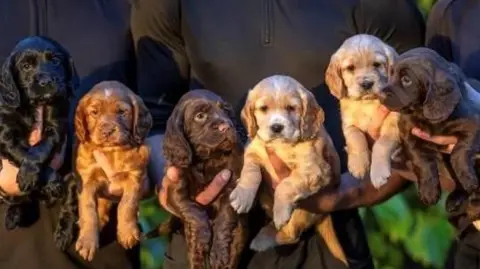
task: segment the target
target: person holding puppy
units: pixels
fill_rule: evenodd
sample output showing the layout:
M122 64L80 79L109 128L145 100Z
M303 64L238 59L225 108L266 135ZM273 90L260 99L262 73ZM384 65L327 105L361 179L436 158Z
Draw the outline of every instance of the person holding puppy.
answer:
M136 0L133 5L131 23L137 57L137 75L139 92L152 113L155 125L148 141L153 149L150 164L149 177L160 186L160 202L169 210L163 190L179 181L179 171L172 166L163 175L164 163L161 150L163 129L173 107L183 93L193 88L206 88L215 92L232 104L238 113L243 105L247 91L263 78L276 74L284 74L294 77L313 92L319 104L326 112L325 126L341 156L343 171L346 172L346 158L343 150L344 144L337 101L328 93L323 76L331 55L346 38L355 34L364 33L376 35L400 52L423 45L424 20L412 0L358 0L339 3L325 0L289 1L282 0L242 1L214 1L206 5L202 2L186 2L175 0ZM355 207L380 201L398 191L406 183L396 172L387 185L378 192L370 184L363 186L361 182L344 173L340 190L331 190L308 200L313 209L318 211L330 207L327 212L336 211L332 214L335 227L351 268L374 268L361 222ZM327 268L332 256L326 249L324 242L308 231L298 244L256 253L251 257L245 257L242 268ZM164 268L187 268L185 239L177 232L169 242ZM209 204L230 179L230 171L222 171L196 200L201 204ZM368 132L374 137L378 134L380 123L388 113L382 108ZM272 151L271 161L277 168L277 172L282 179L290 173ZM338 206L337 199L348 195L348 202Z

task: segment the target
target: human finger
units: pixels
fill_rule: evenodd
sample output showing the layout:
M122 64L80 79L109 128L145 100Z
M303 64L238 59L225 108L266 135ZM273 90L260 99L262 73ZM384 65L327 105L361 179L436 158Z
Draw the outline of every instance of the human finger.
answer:
M456 144L458 142L458 138L454 136L432 136L426 132L420 129L415 127L416 128L412 128L411 133L416 136L427 141L440 145L444 145L447 146Z
M269 159L270 162L274 169L277 176L280 180L282 180L290 175L291 171L290 170L283 160L281 160L272 148L266 148Z
M224 169L216 175L209 185L200 193L196 196L196 201L201 204L203 205L207 205L211 203L219 194L231 179L231 171L226 169Z

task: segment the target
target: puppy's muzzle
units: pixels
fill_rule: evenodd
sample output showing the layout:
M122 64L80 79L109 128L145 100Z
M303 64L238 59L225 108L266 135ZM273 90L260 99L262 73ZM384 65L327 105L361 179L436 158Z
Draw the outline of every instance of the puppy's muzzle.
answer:
M371 90L373 87L375 83L373 83L375 82L367 79L364 79L359 85L363 88L361 89L367 90Z
M280 134L283 130L284 129L284 125L277 123L273 124L270 127L271 132L275 134Z
M35 80L36 80L38 85L41 87L45 87L52 86L56 81L56 79L51 77L49 74L41 73L40 73L35 76Z

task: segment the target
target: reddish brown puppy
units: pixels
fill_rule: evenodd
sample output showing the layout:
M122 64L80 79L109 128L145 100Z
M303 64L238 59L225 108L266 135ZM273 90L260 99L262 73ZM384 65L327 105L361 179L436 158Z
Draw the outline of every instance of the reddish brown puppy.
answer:
M112 185L118 185L124 190L118 206L118 219L117 234L118 240L123 247L130 248L137 244L139 240L139 230L137 224L137 217L142 185L146 175L146 167L149 157L148 147L144 144L144 140L152 125L152 117L141 99L124 85L115 81L106 81L98 84L87 94L81 99L76 111L75 120L75 131L79 144L75 163L77 171L81 178L81 189L79 195L79 235L76 245L76 249L82 257L88 260L92 260L98 245L98 233L108 221L112 201L104 198L99 198L97 194ZM94 152L100 152L105 155L115 173L107 177L103 170L95 161Z

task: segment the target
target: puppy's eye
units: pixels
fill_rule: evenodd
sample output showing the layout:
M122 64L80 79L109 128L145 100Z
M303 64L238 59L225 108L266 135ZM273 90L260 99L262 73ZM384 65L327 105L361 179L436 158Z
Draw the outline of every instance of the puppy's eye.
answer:
M259 110L262 112L266 112L268 109L268 107L264 105L264 106L259 107Z
M117 110L117 114L119 115L123 115L122 116L127 114L128 111L126 109L120 108Z
M94 109L92 110L90 110L90 115L96 117L94 116L98 116L99 113L98 110Z
M401 83L403 87L407 87L411 85L412 83L411 79L407 76L402 76L400 79Z
M374 68L378 68L382 66L383 65L379 62L374 62L373 65Z
M32 67L33 66L29 63L23 63L22 65L22 69L25 70L30 70Z
M52 61L55 66L56 65L60 65L61 63L61 61L59 57L55 56L52 58Z
M207 118L207 114L203 112L200 112L196 114L194 118L196 120L194 121L200 122L204 122Z
M355 66L353 65L348 65L346 68L347 71L352 72L355 70Z
M285 109L289 112L291 112L295 111L295 107L291 105L287 105Z

